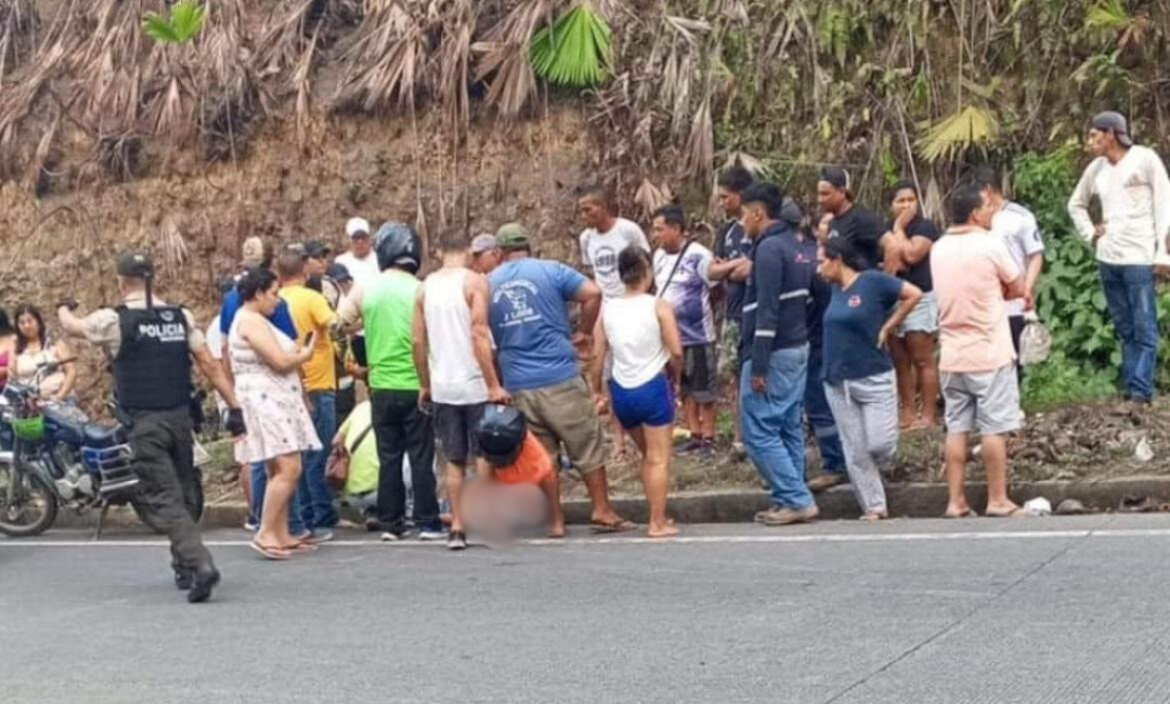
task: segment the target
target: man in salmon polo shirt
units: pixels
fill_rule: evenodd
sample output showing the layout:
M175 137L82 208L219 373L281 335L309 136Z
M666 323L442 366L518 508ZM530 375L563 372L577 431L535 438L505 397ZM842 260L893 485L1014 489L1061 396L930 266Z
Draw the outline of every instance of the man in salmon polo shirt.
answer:
M1009 517L1023 515L1022 510L1007 496L1007 458L1006 435L1020 428L1022 422L1013 346L1004 300L1022 298L1025 294L1024 279L1002 239L989 235L993 209L975 184L961 187L950 199L949 210L952 226L931 250L931 269L940 311L941 383L945 406L946 441L945 452L949 500L945 517L958 518L976 515L967 502L964 477L968 453L968 434L980 432L988 485L987 517Z

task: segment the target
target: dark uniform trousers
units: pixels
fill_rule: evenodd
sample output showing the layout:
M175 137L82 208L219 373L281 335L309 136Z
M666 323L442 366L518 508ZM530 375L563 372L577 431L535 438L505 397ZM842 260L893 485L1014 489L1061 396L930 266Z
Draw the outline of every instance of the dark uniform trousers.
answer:
M188 505L193 499L183 487L185 482L196 476L193 453L193 429L189 406L185 406L173 410L128 412L134 421L128 439L134 453L136 470L140 480L134 500L144 519L163 530L171 540L172 566L176 568L197 569L211 565L211 556L201 541L200 533Z

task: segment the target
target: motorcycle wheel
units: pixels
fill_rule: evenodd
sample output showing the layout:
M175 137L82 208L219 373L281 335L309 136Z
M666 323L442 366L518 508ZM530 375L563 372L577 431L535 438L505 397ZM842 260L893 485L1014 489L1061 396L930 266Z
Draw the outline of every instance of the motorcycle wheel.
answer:
M54 523L59 508L55 492L40 475L24 471L11 464L0 465L0 532L11 537L31 537L41 534Z

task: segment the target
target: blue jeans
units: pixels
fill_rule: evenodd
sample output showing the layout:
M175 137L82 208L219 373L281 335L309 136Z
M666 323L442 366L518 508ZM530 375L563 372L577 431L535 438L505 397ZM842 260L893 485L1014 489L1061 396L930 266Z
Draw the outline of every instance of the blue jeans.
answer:
M846 470L844 454L836 423L827 399L824 386L822 382L823 354L821 347L810 347L805 394L804 397L805 413L813 429L820 451L822 462L822 470L827 473L845 474Z
M261 522L264 498L266 493L267 479L266 465L262 462L251 465L250 479L252 495L252 515L257 525ZM306 533L307 529L302 519L301 512L297 510L300 490L291 499L289 511L289 531L292 536L300 536Z
M1152 266L1134 265L1115 265L1098 262L1098 269L1110 313L1122 346L1122 374L1126 395L1133 400L1149 400L1153 397L1159 345L1159 332L1154 271Z
M316 432L322 445L322 450L303 453L303 471L298 491L300 509L305 524L315 530L332 528L338 523L339 517L333 503L333 498L326 480L326 469L337 424L335 392L310 392L309 397L313 407L311 415Z
M771 489L772 503L777 506L799 509L811 506L814 502L805 482L805 452L802 416L806 382L809 348L805 346L776 350L770 355L766 392L757 394L751 387L752 372L750 359L745 362L741 371L740 390L743 435L748 456Z

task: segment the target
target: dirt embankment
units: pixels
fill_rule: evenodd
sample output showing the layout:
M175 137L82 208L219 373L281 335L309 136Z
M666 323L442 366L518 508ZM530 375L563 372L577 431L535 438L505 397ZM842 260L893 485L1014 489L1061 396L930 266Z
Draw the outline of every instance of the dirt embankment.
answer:
M577 110L554 110L547 119L506 129L489 123L472 128L458 162L453 160L443 132L428 115L420 117L417 142L408 121L352 117L334 118L315 123L301 145L292 126L273 123L252 139L244 159L209 167L178 154L162 169L168 176L147 176L129 183L92 185L38 199L14 182L0 186L0 242L8 256L0 267L0 306L9 311L20 302L39 304L47 314L62 296L76 296L87 310L117 301L112 262L117 252L128 247L146 248L160 263L158 292L166 298L189 305L205 325L215 313L215 282L236 270L241 242L254 234L278 242L314 237L345 247L344 221L358 214L376 224L391 219L422 223L433 242L445 223L466 223L473 234L515 219L524 222L538 235L541 255L575 259L574 187L589 177L593 153ZM99 378L97 358L89 355L81 386L83 391ZM62 170L78 168L77 163L65 156L59 164Z

